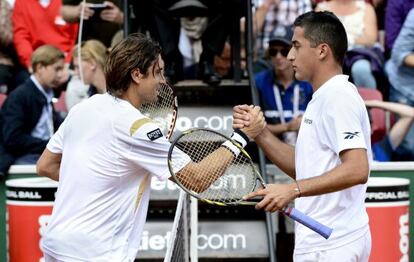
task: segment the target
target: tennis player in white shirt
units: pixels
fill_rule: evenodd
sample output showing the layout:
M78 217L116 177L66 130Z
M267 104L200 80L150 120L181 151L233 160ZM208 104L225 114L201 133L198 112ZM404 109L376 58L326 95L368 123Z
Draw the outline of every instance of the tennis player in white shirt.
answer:
M150 102L157 99L157 89L165 80L163 73L164 63L161 57L161 50L158 44L141 34L132 34L115 46L109 56L105 70L105 74L108 93L96 95L72 108L64 122L49 142L37 165L38 174L59 181L53 211L41 244L46 262L59 261L134 261L137 254L148 208L151 176L155 176L162 180L170 177L167 162L167 155L170 144L158 127L149 119L144 117L138 109L142 103ZM253 138L263 129L265 122L259 106L252 109L257 120L254 128L246 128L242 130L248 137ZM202 178L194 175L191 170L196 170L200 163L192 163L187 155L180 154L184 161L179 170L185 170L196 186L202 184ZM220 159L210 167L222 165L234 157L233 152L220 146Z
M279 140L266 128L254 140L264 151L268 158L296 181L288 185L274 184L250 194L246 198L260 196L265 197L255 208L273 212L281 209L295 199L295 207L321 223L333 228L332 236L327 240L297 222L295 226L295 240L294 261L300 262L305 261L329 262L368 261L371 249L371 239L367 214L364 206L366 186L369 175L369 163L372 158L370 144L370 126L366 108L354 85L348 81L348 76L342 74L342 64L347 47L347 37L344 27L336 16L329 12L308 12L298 17L294 24L293 45L287 57L292 62L296 79L308 81L312 84L314 92L311 100L303 116L296 147L285 144ZM254 117L249 115L250 107L246 105L234 107L234 128L246 127Z

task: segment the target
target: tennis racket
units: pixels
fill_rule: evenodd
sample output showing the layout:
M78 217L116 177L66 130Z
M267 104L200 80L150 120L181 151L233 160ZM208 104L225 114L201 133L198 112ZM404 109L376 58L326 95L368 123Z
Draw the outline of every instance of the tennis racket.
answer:
M168 155L168 163L170 172L179 186L185 191L196 198L208 203L223 206L246 205L255 205L258 201L257 199L250 201L241 199L246 195L259 187L266 187L266 185L248 153L235 141L228 137L212 130L198 128L194 128L183 132L172 142ZM318 233L327 239L331 235L332 229L320 223L292 207L287 207L281 211L289 217ZM191 158L192 162L196 165L207 157L212 159L211 165L200 165L200 168L192 168L191 172L196 171L208 186L200 190L193 187L194 172L190 175L186 173L186 167L178 171L177 170L183 166L182 157L178 157L180 152L183 152ZM219 169L214 169L209 166L214 166L213 161L222 161L221 157L217 155L218 149L230 144L226 141L230 142L233 148L237 147L240 153L236 156L235 152L232 160L226 161L227 165Z
M177 117L178 107L177 97L174 90L171 86L167 84L161 83L158 91L157 100L151 103L147 103L140 106L140 112L146 116L154 121L160 128L162 132L168 140L171 136L176 122Z

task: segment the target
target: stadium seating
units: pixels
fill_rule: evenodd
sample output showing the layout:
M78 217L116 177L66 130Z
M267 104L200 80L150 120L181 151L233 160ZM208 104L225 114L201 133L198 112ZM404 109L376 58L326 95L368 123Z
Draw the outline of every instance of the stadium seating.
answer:
M373 143L378 141L383 138L386 133L387 130L386 125L386 112L382 109L374 108L369 110L371 118L371 125L372 131L371 142ZM358 87L358 91L361 96L364 100L383 100L383 97L381 92L375 89L368 88L362 87Z

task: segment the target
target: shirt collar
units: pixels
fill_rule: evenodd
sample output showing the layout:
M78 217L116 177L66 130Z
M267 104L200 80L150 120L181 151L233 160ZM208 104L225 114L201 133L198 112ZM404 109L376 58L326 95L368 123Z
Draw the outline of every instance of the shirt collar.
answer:
M38 89L45 97L46 98L48 103L52 102L53 96L54 98L53 90L50 89L46 90L43 88L34 75L31 75L30 78Z
M313 99L319 96L325 92L329 89L329 86L335 85L335 82L341 82L348 81L349 77L348 75L340 74L338 75L336 75L331 78L323 84L314 92L312 97Z

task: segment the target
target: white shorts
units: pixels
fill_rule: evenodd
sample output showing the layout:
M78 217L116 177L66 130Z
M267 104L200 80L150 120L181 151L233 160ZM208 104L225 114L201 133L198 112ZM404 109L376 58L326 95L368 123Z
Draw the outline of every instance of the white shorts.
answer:
M358 239L345 245L332 249L312 252L310 253L298 254L294 254L294 262L329 262L333 261L338 262L367 262L369 258L371 250L371 235L368 229L367 233Z

